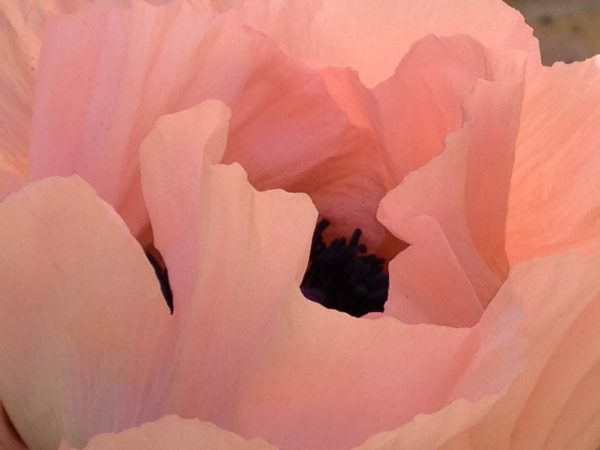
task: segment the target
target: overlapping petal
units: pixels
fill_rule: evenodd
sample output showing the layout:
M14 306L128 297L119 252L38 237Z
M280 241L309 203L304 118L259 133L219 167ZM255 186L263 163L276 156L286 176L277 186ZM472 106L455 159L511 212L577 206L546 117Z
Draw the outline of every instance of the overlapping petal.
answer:
M522 91L522 81L517 76L497 81L478 80L464 104L465 114L468 119L463 128L447 137L445 151L423 167L408 175L399 186L386 195L381 204L378 219L399 238L409 243L411 247L397 256L390 265L390 293L386 308L387 312L409 323L433 323L455 326L470 326L477 322L483 309L491 300L507 275L508 265L504 249L505 222Z
M489 48L468 36L457 35L446 38L429 36L415 43L400 62L392 76L375 87L373 93L377 101L382 139L388 162L397 184L407 174L417 169L442 152L447 134L460 129L469 117L464 111L466 98L474 88L478 80L486 80L492 82L516 82L524 78L525 59L522 52Z

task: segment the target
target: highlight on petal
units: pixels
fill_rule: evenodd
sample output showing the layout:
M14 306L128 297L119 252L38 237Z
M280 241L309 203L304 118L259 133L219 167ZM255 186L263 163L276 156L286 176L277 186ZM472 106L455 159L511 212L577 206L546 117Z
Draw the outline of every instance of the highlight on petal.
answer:
M596 131L600 113L597 106L600 99L600 73L598 57L569 65L559 64L541 69L535 77L530 77L526 86L520 130L518 138L507 221L507 251L510 263L514 265L536 256L548 255L574 247L588 254L599 249L600 217L598 207L600 203L600 181L597 175L600 170L600 134Z
M247 13L254 25L264 31L289 53L315 67L337 66L354 68L359 72L361 80L371 87L391 76L396 65L414 42L429 34L444 36L456 34L468 34L489 48L507 48L521 50L527 53L533 64L539 64L540 60L538 43L520 13L499 0L472 1L468 0L455 1L450 5L444 0L424 0L416 2L385 0L377 2L376 8L370 0L309 0L301 2L292 2L284 0L262 0L262 11L257 6L256 2L249 2Z
M465 102L464 107L468 119L463 128L447 137L445 151L424 166L408 175L398 187L388 193L380 205L378 218L392 233L412 246L395 258L390 265L390 291L385 311L408 323L431 323L453 326L471 326L476 323L483 309L491 300L507 275L508 265L504 251L504 230L511 173L522 91L521 79L494 82L479 80ZM489 167L495 167L490 174Z
M0 202L0 268L0 284L2 288L0 324L0 360L0 397L9 417L27 445L33 449L56 448L63 436L75 445L83 445L90 436L102 431L116 430L156 418L169 384L169 374L157 370L165 367L165 350L168 345L169 314L153 271L142 250L118 215L107 205L78 177L64 179L51 177L23 188Z
M519 450L540 449L595 448L600 437L600 425L597 418L600 413L600 386L597 381L600 370L600 330L597 325L600 318L600 259L571 252L524 263L514 268L507 281L483 316L482 321L489 315L515 306L523 311L520 328L527 351L527 364L503 396L484 408L487 412L482 416L482 404L456 403L430 416L420 416L405 427L371 438L361 449L424 448L509 448Z
M182 419L174 415L168 415L154 422L144 424L138 427L128 429L119 433L98 435L92 438L83 450L163 450L168 449L187 450L275 450L275 447L268 444L263 440L259 439L246 440L231 432L223 430L212 424L192 419ZM63 443L59 450L76 450Z

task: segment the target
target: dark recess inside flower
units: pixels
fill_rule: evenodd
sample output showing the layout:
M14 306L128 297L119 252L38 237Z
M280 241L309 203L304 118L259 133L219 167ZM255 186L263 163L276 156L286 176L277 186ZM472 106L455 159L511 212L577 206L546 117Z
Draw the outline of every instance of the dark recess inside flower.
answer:
M159 258L153 255L159 252L153 248L145 251L145 253L152 266L159 281L162 293L172 314L174 309L173 304L173 295L169 280L168 271L166 267L160 263Z
M327 245L322 236L331 223L326 219L322 219L316 226L313 236L309 264L301 285L301 290L305 297L326 307L350 314L355 317L360 317L371 312L383 312L385 302L388 296L389 276L385 270L385 260L374 254L366 254L367 246L360 243L361 229L356 228L348 242L346 238L337 238ZM162 293L172 314L174 309L172 292L167 268L162 264L160 255L155 248L146 249L146 255L152 266L159 281Z
M356 317L360 317L371 312L383 312L385 302L388 296L389 276L385 271L385 260L374 254L367 254L367 246L360 243L361 232L360 228L356 228L348 242L345 238L334 239L330 244L326 244L323 238L323 234L330 224L329 220L323 219L317 224L313 237L309 264L301 285L301 290L306 297L328 308L344 312Z

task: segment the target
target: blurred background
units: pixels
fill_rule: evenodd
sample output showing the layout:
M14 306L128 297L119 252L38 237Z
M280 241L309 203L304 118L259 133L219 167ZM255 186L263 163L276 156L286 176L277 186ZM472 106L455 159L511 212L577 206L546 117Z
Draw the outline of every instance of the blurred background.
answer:
M504 0L509 4L521 11L529 25L534 28L534 33L540 41L543 62L548 65L558 60L569 62L585 59L596 54L600 53L600 0Z

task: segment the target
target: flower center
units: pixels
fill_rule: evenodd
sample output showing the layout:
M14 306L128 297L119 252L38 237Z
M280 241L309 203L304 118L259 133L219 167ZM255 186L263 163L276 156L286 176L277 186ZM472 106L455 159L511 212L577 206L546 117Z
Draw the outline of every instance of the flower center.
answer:
M308 268L301 285L302 292L309 299L329 308L344 312L356 317L360 317L371 312L383 312L384 304L387 299L389 283L389 276L384 270L385 260L374 254L366 254L368 248L360 242L361 230L357 228L353 233L349 241L344 238L335 239L328 246L323 239L323 233L331 223L324 218L317 225L314 232Z

